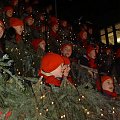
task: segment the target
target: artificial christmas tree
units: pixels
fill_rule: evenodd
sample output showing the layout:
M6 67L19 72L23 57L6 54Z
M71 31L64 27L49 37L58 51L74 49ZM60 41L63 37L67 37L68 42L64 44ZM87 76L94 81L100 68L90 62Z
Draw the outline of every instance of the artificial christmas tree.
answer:
M9 71L11 60L10 61L6 55L1 59L0 60L0 111L0 115L1 119L5 119L5 115L8 116L8 120L61 120L59 119L66 120L115 120L119 120L120 116L120 107L119 100L118 100L104 96L100 93L96 91L90 83L85 84L87 83L81 85L77 87L73 86L68 80L64 79L62 82L61 86L57 89L54 85L48 86L47 86L43 83L42 76L38 79L39 78L24 78L26 77L12 75L10 71Z

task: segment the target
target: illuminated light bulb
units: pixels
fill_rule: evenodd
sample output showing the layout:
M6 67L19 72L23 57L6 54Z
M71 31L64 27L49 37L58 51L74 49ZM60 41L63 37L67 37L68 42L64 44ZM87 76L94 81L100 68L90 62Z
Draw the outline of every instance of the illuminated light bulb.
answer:
M62 116L65 117L65 115Z
M64 116L61 116L61 120L63 117Z
M51 103L54 104L54 102Z
M43 83L41 80L40 84L42 85Z
M82 96L83 100L85 97L86 96Z
M17 73L20 75L20 72Z
M87 114L88 115L91 113L88 111Z
M43 99L45 96L46 95L43 95Z
M21 54L20 52L19 55Z
M46 109L46 112L48 112L48 109Z
M115 112L116 111L111 112L114 114Z
M38 114L42 115L42 113L40 113Z
M80 97L79 100L80 101L81 101Z
M44 97L41 96L40 98L42 99Z
M35 108L38 110L38 107Z
M103 114L100 115L103 116Z
M113 106L113 111L115 109Z

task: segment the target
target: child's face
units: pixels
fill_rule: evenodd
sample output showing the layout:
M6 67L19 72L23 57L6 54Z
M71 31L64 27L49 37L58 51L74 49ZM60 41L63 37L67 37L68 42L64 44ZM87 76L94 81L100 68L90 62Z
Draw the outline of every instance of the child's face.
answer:
M96 54L95 50L93 50L89 53L89 57L93 59L97 58L96 57Z
M70 69L70 65L64 65L64 70L63 74L66 78L68 76Z
M70 57L72 53L72 47L68 45L67 45L63 48L62 52L63 56Z
M41 49L45 51L45 48L46 44L44 40L42 41L41 41L39 45L41 47L39 48L43 48Z
M52 30L55 32L57 32L59 27L58 24L56 24L52 26Z
M30 26L34 23L34 19L33 18L29 18L27 21L28 25L30 25Z
M15 29L17 34L20 35L22 35L23 29L24 31L24 26L14 26L14 30Z
M111 79L107 79L109 80L104 81L102 85L102 89L105 90L110 91L108 92L113 92L114 88L113 84L113 80Z
M0 26L0 38L2 38L4 32L4 28L3 30L1 23Z
M63 21L62 26L65 27L67 26L67 21Z
M15 7L18 3L18 0L14 0L13 6L14 5Z
M57 67L59 68L57 68L53 71L51 72L53 76L54 75L57 79L57 77L61 78L63 76L64 64L63 62L62 64Z
M87 33L88 32L84 31L81 36L80 36L82 40L86 40L87 38Z
M13 10L7 10L6 13L7 18L8 17L12 17L13 15Z

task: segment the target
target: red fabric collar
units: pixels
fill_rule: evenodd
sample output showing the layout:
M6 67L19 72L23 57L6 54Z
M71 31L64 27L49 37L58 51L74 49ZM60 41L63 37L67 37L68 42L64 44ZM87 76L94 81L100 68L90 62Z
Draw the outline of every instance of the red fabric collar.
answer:
M112 92L105 90L103 90L103 94L105 94L111 97L117 97L117 93L115 92L116 91Z
M44 79L45 77L45 84L56 85L54 86L60 87L62 80L59 80L52 75L53 76L46 76L39 72L39 76L43 76Z

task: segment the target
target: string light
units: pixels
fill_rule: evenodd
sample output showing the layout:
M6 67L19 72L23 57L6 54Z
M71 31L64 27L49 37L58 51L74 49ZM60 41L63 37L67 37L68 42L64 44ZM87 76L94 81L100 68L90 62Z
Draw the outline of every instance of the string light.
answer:
M87 114L88 115L91 113L88 111Z
M81 97L84 99L86 97L82 95Z
M100 115L103 116L103 114Z
M51 103L54 104L54 102Z
M63 115L62 114L61 119L66 117L64 116L66 115Z
M18 72L18 75L20 75L20 72Z
M42 113L40 113L38 114L42 115Z

